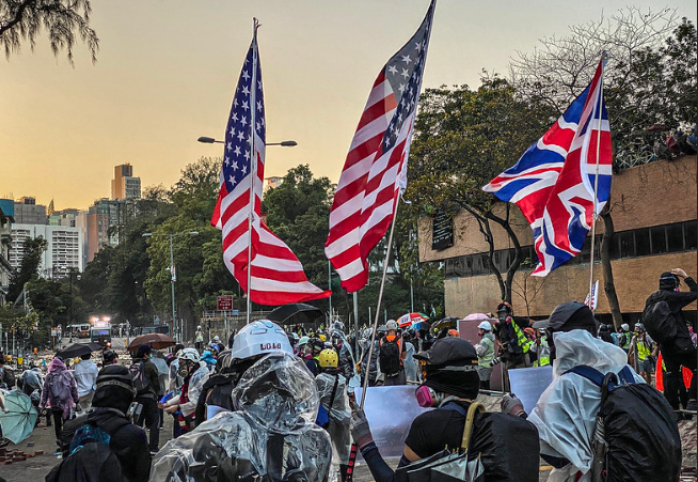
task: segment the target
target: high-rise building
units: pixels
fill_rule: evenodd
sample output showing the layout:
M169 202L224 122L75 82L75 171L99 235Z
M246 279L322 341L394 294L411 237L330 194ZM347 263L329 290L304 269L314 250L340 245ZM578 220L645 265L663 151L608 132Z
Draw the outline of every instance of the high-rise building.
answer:
M23 197L14 203L14 211L15 213L14 218L16 223L21 224L39 224L47 225L47 217L46 206L36 204L35 198L31 197Z
M66 277L71 269L80 271L84 269L83 259L81 255L82 247L82 235L79 228L73 227L23 224L12 224L12 245L9 252L9 261L14 269L19 269L25 253L24 242L28 239L44 238L48 244L47 249L42 256L38 275L43 278L58 279Z
M87 256L88 262L92 260L101 247L106 246L116 246L118 243L118 234L109 228L119 226L121 212L125 203L123 200L111 200L104 198L95 202L89 209L87 216L88 255Z
M127 163L125 164L114 167L114 178L111 183L111 199L114 200L141 199L141 182L139 177L133 177L133 166Z
M5 297L8 291L12 272L12 266L9 261L9 247L11 243L11 229L13 221L14 211L14 201L7 199L0 199L0 306L4 305L6 301Z
M76 227L76 221L80 211L76 209L69 208L61 211L53 211L49 214L48 219L48 224L53 226L57 226Z

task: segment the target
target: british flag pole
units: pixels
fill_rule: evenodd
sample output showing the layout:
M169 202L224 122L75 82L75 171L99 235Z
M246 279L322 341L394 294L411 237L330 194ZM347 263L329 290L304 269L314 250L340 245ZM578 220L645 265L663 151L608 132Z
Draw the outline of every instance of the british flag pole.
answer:
M252 62L252 73L250 95L250 124L252 126L252 133L250 137L250 151L253 158L251 163L250 178L250 197L248 219L248 242L247 275L246 317L246 324L249 324L251 320L251 304L252 282L252 243L253 223L255 199L255 179L257 175L257 155L255 149L255 135L254 131L255 121L256 90L258 53L257 46L257 30L261 25L257 19L253 17L253 40L255 47L253 51Z
M598 182L600 171L600 152L602 125L604 85L603 82L603 77L608 56L605 50L602 54L601 73L599 81L599 89L600 93L596 107L598 117L597 132L596 156L594 185L593 206L591 247L590 260L590 268L589 291L590 297L593 292L594 282L594 270L596 222L598 215L597 211L598 205ZM595 311L595 306L590 306L592 312Z

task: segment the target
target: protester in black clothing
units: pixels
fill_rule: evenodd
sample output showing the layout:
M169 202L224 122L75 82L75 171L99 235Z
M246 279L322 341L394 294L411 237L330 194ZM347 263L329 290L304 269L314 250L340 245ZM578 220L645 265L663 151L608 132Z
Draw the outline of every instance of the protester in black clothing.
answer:
M76 431L85 424L91 424L103 430L110 436L109 447L119 460L123 474L129 482L144 482L148 480L150 471L151 460L144 431L127 420L126 415L135 395L128 369L120 365L109 365L101 370L96 381L96 389L92 404L92 408L86 417L81 417L66 423L60 441L64 459L68 456L71 442ZM58 467L51 472L58 471Z
M217 407L217 411L223 410L228 411L233 411L231 394L234 387L239 376L236 369L232 364L231 351L227 350L220 353L218 358L215 373L211 374L204 383L197 404L195 412L195 425L198 426L210 417L211 412L207 407Z
M425 381L416 391L417 402L423 407L438 407L417 417L412 423L406 440L403 454L398 465L399 469L419 460L441 452L446 447L453 449L461 446L466 414L469 406L477 397L479 390L478 360L476 350L468 341L453 337L436 340L428 352L422 352L414 357L425 361L426 376ZM503 414L479 414L475 419L470 451L473 459L481 455L484 466L486 482L505 481L511 480L511 468L516 467L516 481L531 482L538 480L539 449L537 433L533 425L514 416ZM376 482L395 482L396 473L385 463L373 438L363 410L354 404L351 425L351 433Z
M154 363L149 360L152 355L152 348L148 345L141 345L138 350L137 355L130 369L132 376L135 372L134 368L142 363L142 375L135 375L144 381L141 388L138 387L138 382L135 383L137 390L136 401L143 406L140 418L137 423L140 427L144 424L149 430L149 447L152 454L157 453L159 446L159 427L160 417L158 409L158 400L157 396L160 391L159 382L159 373L157 368Z
M665 380L665 397L674 410L679 408L679 387L682 382L682 366L693 371L693 377L688 393L688 401L686 408L690 410L696 410L697 381L696 370L698 362L696 348L692 341L690 332L687 327L685 318L682 312L682 308L695 301L698 296L698 285L684 270L677 268L661 274L658 290L647 299L645 311L660 301L665 301L672 316L671 324L675 332L670 340L665 340L660 344L660 348L666 369ZM679 291L681 278L691 290L687 292ZM650 326L652 320L645 320L645 325Z

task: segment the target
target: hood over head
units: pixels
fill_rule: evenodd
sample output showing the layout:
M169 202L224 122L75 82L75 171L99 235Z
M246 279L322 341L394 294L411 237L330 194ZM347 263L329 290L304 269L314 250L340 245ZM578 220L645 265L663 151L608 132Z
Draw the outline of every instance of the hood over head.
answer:
M52 358L54 359L49 363L48 370L49 373L56 373L61 372L66 370L67 368L65 364L61 358L57 356L57 357Z
M300 358L280 352L264 356L244 372L232 393L232 399L235 409L243 412L270 432L284 434L294 433L308 424L313 424L316 420L319 404L319 399L315 380Z
M556 377L579 365L588 365L604 373L611 371L618 373L627 363L627 355L624 350L593 336L587 330L574 330L567 332L557 332L553 334L556 351L556 358L554 362L554 372Z

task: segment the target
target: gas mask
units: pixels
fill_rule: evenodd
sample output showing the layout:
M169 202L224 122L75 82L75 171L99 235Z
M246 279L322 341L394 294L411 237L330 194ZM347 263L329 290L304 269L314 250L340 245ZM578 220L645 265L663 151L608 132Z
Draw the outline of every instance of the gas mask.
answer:
M415 392L415 395L418 405L425 408L436 407L441 406L449 401L457 399L459 397L451 396L446 396L445 394L435 391L431 388L425 385L421 385Z
M189 362L188 361L181 365L180 366L180 370L179 368L178 375L183 378L184 378L189 375L189 373L191 369Z

